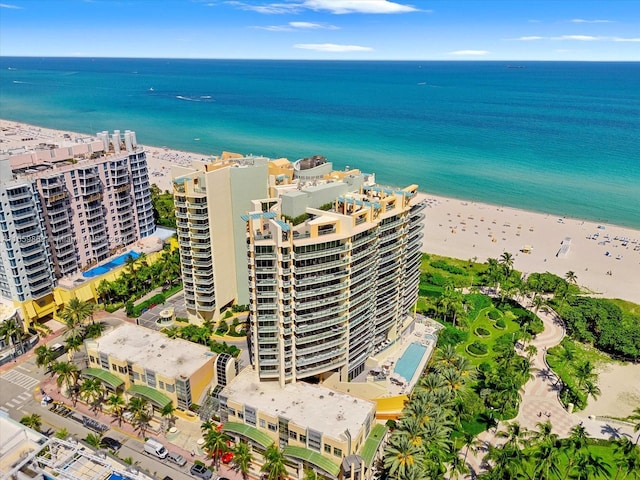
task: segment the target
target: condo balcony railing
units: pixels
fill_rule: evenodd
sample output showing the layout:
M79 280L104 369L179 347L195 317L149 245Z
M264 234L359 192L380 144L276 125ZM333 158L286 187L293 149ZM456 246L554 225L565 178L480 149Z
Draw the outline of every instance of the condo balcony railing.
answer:
M327 262L319 262L302 266L296 265L295 270L297 274L301 274L324 270L334 267L344 266L348 264L349 260L348 258L349 257Z
M191 256L195 258L202 258L206 259L211 258L212 254L210 249L208 250L201 250L203 251L196 250L192 250L191 252ZM199 244L199 248L202 248L201 244L200 246Z
M319 329L336 325L340 325L346 321L346 315L342 315L336 316L329 315L326 317L331 317L324 321L320 322L303 323L299 322L296 323L296 332L303 333L307 333L315 331Z
M316 355L321 356L323 351L330 354L335 352L335 347L340 346L345 346L346 348L347 339L343 337L332 340L324 341L320 343L315 343L309 346L303 347L298 343L296 349L296 356L299 356L299 358L311 358L311 356Z
M350 246L347 244L341 244L341 245L325 249L318 250L310 252L306 252L302 253L294 252L294 257L296 260L300 260L312 258L321 258L328 255L335 255L349 250Z
M313 276L307 276L306 274L304 278L296 278L294 282L296 286L308 285L313 284L319 283L323 283L330 280L337 279L341 279L346 277L349 275L349 271L347 269L338 272L334 272L326 274L317 274Z
M336 292L348 288L349 284L347 281L337 283L333 284L323 284L323 286L314 287L314 288L302 291L297 289L295 292L295 299L300 300L314 296L332 292Z
M208 214L204 213L193 213L189 212L188 214L188 218L191 220L208 220Z
M308 356L300 356L296 355L296 365L298 368L306 366L315 366L318 362L322 362L324 360L330 360L329 364L330 363L337 362L343 362L346 360L345 355L347 351L346 348L334 349L329 352L318 354L319 353L312 354Z
M45 257L44 254L40 253L39 254L23 258L23 264L28 267L28 266L41 264L45 261Z
M41 281L46 279L50 279L50 274L48 268L46 268L41 271L41 272L33 274L28 276L28 280L29 284L33 287L37 285L39 286L38 280L39 281Z

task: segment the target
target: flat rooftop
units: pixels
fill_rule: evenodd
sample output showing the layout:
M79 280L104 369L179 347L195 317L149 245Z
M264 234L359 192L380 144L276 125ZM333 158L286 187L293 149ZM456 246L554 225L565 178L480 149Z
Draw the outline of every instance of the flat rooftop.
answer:
M88 345L92 342L97 345L97 350L119 360L130 362L169 377L189 377L215 355L206 347L181 339L171 339L159 332L145 327L129 324L123 324L98 339L87 341Z
M251 368L247 367L220 393L233 402L247 405L274 417L283 416L298 426L319 431L328 436L344 441L346 437L343 433L348 429L354 437L367 421L375 416L375 406L373 402L335 391L320 385L315 385L299 382L288 384L282 389L277 382L259 382Z

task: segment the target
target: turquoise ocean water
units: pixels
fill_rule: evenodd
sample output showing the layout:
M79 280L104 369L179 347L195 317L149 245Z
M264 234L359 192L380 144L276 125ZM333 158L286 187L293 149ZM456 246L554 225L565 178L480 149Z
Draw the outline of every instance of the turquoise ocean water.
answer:
M91 133L103 130L135 129L139 143L213 155L225 150L294 159L315 154L325 155L337 167L351 166L376 174L379 183L400 186L416 182L424 192L640 228L640 63L524 62L373 62L30 58L0 57L0 117L52 128Z

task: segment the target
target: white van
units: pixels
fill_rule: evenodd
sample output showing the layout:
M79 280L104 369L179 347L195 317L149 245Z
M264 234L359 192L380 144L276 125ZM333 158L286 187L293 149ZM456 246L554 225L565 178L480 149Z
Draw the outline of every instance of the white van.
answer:
M162 459L166 458L168 453L167 449L160 443L158 441L151 439L146 441L144 447L144 451L147 453L155 456Z

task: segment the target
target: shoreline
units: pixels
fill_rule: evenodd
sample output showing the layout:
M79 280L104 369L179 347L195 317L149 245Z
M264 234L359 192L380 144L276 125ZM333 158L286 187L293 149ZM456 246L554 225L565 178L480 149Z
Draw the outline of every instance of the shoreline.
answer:
M483 262L490 258L498 258L504 251L513 254L514 268L526 274L550 272L562 277L570 270L577 276L577 284L588 290L593 297L618 298L640 304L640 245L640 230L612 224L561 216L432 194L424 187L419 190L419 198L427 202L422 252ZM140 143L146 150L150 183L155 184L163 191L172 190L171 171L172 166L188 166L192 160L206 159L211 156ZM0 129L11 128L33 138L35 146L41 141L62 140L65 133L73 138L87 134L56 130L8 120L0 119ZM16 147L6 143L6 131L0 131L0 150ZM566 238L571 239L565 256L557 256ZM532 247L530 254L520 251L526 246Z

